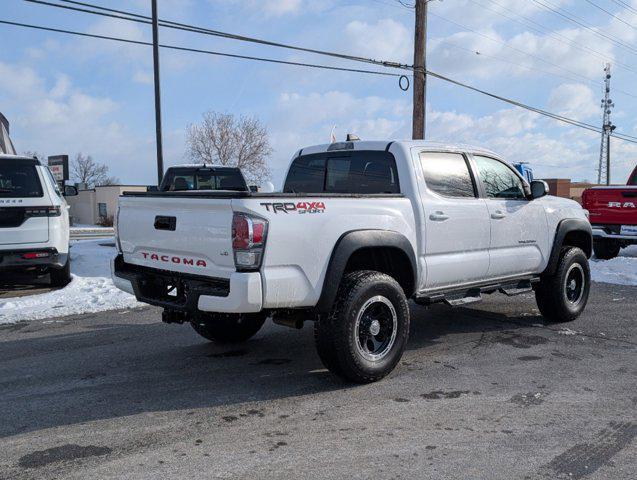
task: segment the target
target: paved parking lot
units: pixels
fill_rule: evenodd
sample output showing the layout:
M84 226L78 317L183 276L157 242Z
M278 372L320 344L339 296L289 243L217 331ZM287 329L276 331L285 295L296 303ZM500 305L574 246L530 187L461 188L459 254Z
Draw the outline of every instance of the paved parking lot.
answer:
M637 288L595 283L591 301L584 317L569 325L544 325L531 296L509 298L494 296L476 307L453 310L443 306L412 308L412 336L402 363L393 375L377 384L356 387L337 380L324 370L314 350L310 323L300 333L270 324L246 345L226 347L206 343L187 326L160 324L157 309L101 313L0 327L0 479L93 478L368 478L556 479L634 479L637 471L637 326Z

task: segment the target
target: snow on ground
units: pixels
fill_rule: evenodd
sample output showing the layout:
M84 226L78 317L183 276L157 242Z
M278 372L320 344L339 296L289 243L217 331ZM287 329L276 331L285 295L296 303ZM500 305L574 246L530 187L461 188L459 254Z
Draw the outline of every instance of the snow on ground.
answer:
M626 285L637 285L637 244L623 249L622 249L619 256L610 260L598 260L593 257L590 264L591 268L591 276L593 281Z
M115 254L115 248L111 246L103 246L99 244L112 244L113 239L73 241L71 252L73 281L63 289L43 294L0 300L0 324L85 313L128 308L142 305L132 296L115 288L110 277L110 260ZM622 250L620 256L611 260L604 260L591 259L591 273L593 281L627 285L637 285L637 245Z
M77 314L135 307L140 305L133 296L117 289L113 284L110 277L110 261L115 255L115 248L111 246L103 246L99 244L112 244L114 239L87 240L72 242L71 255L72 282L63 289L42 294L16 298L0 299L0 324Z

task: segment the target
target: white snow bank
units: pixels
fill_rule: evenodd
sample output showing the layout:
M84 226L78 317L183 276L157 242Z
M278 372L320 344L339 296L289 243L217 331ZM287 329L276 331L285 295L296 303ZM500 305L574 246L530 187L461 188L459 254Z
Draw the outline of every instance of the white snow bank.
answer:
M129 308L143 305L136 301L135 297L117 289L113 284L110 277L110 261L116 254L114 247L99 245L114 242L110 239L90 240L72 242L71 255L72 282L63 289L43 294L16 298L0 299L0 324L13 323L26 320L31 320L118 309Z
M593 257L590 262L591 270L591 276L593 281L626 285L637 285L637 244L623 249L622 249L619 256L610 260L598 260Z

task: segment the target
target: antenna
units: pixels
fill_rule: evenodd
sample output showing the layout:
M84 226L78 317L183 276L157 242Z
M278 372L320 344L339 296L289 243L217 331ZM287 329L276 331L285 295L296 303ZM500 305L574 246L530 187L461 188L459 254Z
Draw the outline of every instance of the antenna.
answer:
M603 111L603 119L602 132L598 170L598 184L603 184L610 185L610 141L611 133L617 128L612 123L610 119L611 112L615 105L610 97L611 64L606 62L604 70L605 75L604 82L604 97L601 101L601 107Z

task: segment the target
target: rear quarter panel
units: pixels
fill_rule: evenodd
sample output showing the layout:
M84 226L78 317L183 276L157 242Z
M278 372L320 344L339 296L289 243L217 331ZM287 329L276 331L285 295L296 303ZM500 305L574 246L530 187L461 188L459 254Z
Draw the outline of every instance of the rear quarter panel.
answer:
M414 217L411 201L404 197L308 197L287 198L257 198L235 199L231 203L234 211L249 213L267 219L269 223L265 254L261 271L264 295L264 308L287 308L313 306L318 302L332 252L341 236L347 232L359 230L387 230L400 233L407 238L416 253L416 237ZM282 202L294 205L295 209L284 211L274 209L271 204ZM322 208L315 208L308 212L300 206L317 206L320 201Z

